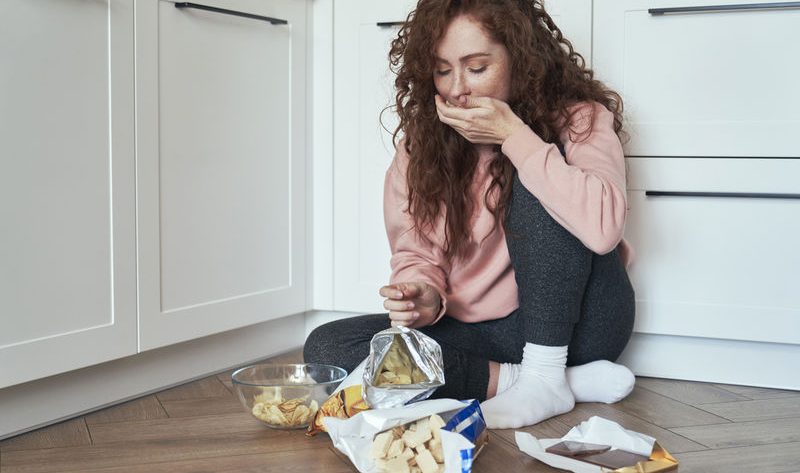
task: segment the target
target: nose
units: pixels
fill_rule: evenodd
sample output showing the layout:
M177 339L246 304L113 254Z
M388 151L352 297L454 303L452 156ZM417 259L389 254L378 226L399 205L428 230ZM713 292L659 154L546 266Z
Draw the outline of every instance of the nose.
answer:
M463 96L469 95L470 91L467 83L466 83L464 75L460 72L455 72L453 75L453 79L450 85L450 97L460 103Z

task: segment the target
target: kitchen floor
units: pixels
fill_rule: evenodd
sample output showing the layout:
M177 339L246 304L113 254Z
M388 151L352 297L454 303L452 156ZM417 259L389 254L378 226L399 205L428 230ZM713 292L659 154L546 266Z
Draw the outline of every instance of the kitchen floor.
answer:
M326 433L308 439L302 431L277 431L266 428L244 411L232 391L228 371L0 442L0 472L179 473L184 472L355 472L348 459L333 448ZM541 437L560 437L576 424L595 414L618 422L626 428L651 435L680 461L679 472L750 472L769 473L800 472L800 392L638 377L635 390L626 400L613 405L579 403L573 411L524 430ZM515 445L513 430L491 432L489 443L474 463L475 473L560 472L521 453ZM296 350L269 360L285 362L301 361L301 350Z

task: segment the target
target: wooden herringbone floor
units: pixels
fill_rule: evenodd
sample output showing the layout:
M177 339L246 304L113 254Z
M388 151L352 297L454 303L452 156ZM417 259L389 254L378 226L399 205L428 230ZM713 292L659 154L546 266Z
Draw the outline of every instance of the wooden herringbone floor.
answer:
M226 372L0 442L0 471L4 473L27 472L159 473L204 472L355 472L346 457L336 452L325 434L309 439L300 431L275 431L264 427L244 411L233 394L229 379L230 372ZM626 428L652 435L680 461L680 473L746 472L769 473L800 472L800 392L645 378L638 378L635 391L625 400L615 405L579 404L573 411L524 430L540 437L560 437L576 424L595 414L618 422ZM489 444L474 464L475 473L558 472L518 451L510 431L492 431ZM282 361L300 361L300 350L272 359Z

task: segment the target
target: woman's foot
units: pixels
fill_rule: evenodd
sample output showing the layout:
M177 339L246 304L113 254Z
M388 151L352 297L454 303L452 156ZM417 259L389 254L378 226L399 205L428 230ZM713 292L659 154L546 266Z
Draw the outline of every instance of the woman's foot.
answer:
M524 349L523 358L516 381L500 393L500 385L497 396L480 403L488 428L516 428L538 423L551 417L570 411L574 406L575 399L567 381L565 370L568 346L552 347L527 343Z
M575 398L575 402L602 402L609 404L621 401L630 394L637 379L630 370L624 366L607 360L599 360L583 365L567 367L567 383ZM509 363L498 363L497 389L496 393L499 394L514 385L519 377L519 372L522 365Z
M607 360L600 360L586 364L566 368L566 374L567 382L574 396L576 402L598 402L611 404L624 399L633 389L635 382L635 375L626 367ZM497 394L501 393L511 387L518 380L521 364L504 363L499 365L499 375L497 381Z
M591 402L614 403L624 399L633 389L635 382L635 376L627 367L605 360L600 360L586 364L572 367L566 369L567 382L575 397L575 402Z

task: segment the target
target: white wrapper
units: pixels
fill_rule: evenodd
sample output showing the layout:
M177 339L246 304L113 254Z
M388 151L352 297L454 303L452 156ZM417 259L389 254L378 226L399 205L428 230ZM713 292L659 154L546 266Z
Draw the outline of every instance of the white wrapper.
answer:
M370 354L365 365L363 377L363 398L372 409L397 407L428 398L438 387L445 384L441 349L438 343L431 338L416 330L403 327L394 327L377 333L373 338L370 345ZM421 383L404 385L374 386L377 371L396 337L406 346L413 362L428 379Z
M593 416L572 429L563 437L559 439L538 439L529 433L517 431L515 435L516 442L521 451L553 467L577 473L601 473L607 470L595 465L583 462L576 458L570 458L555 454L546 452L545 449L559 442L566 440L605 445L609 445L614 449L620 449L641 455L650 457L656 439L644 434L625 429L615 422L598 416Z
M362 473L381 473L370 453L372 442L376 433L432 415L466 408L465 402L451 399L438 399L419 402L400 408L370 410L362 412L349 419L341 419L330 417L324 418L324 424L335 447L350 458L356 468ZM441 434L445 463L445 473L469 473L471 466L471 459L465 462L465 457L470 458L475 445L463 436L443 429Z

